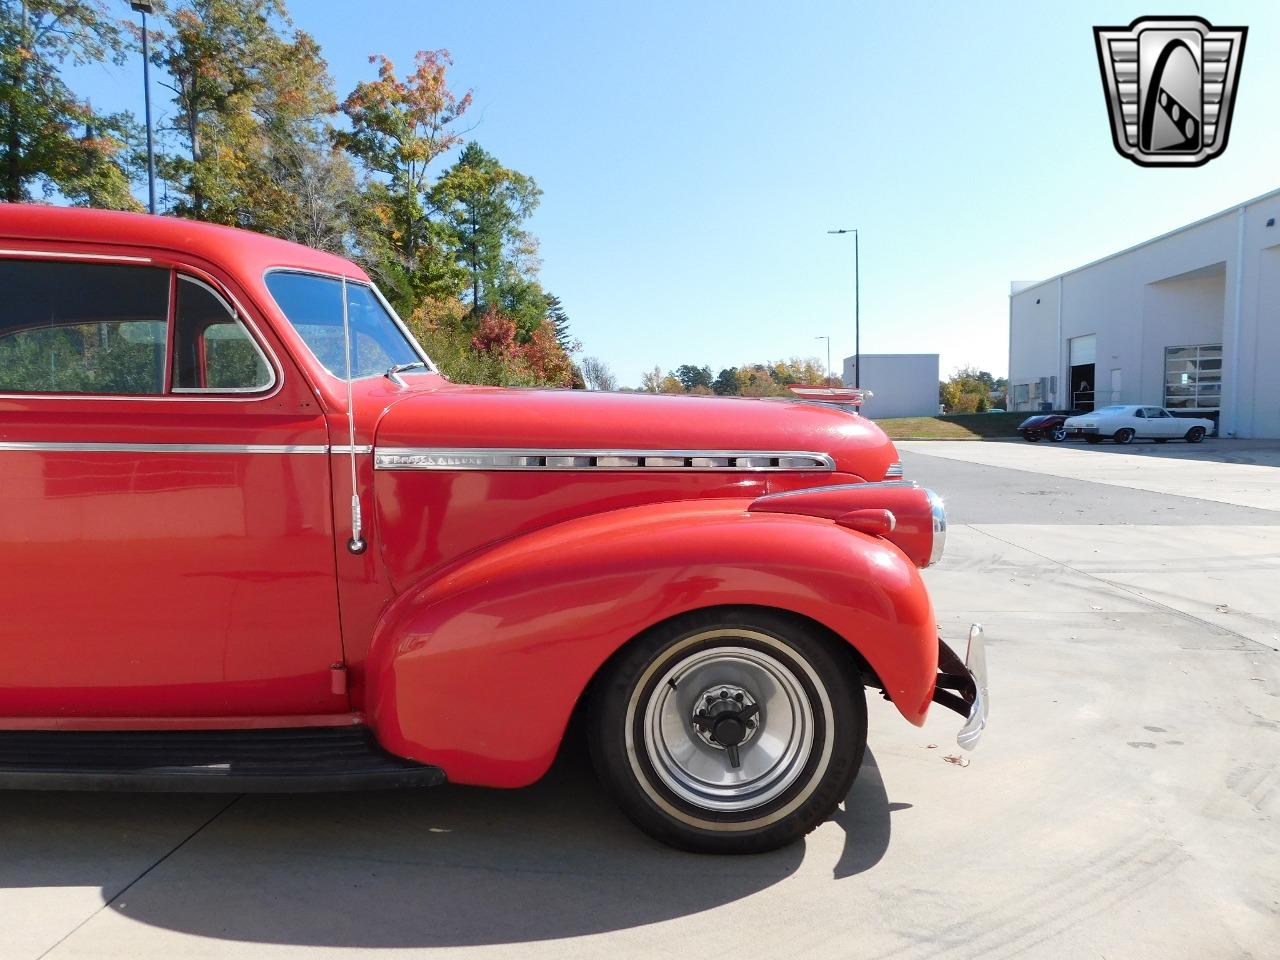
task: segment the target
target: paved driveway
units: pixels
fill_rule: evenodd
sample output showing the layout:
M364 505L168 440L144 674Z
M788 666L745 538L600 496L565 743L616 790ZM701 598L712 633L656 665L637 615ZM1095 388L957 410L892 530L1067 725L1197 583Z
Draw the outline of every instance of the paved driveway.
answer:
M844 810L802 843L768 856L730 859L678 854L642 838L606 803L574 750L542 785L513 794L451 787L418 793L299 798L0 794L0 958L350 957L374 949L390 955L528 958L693 956L915 958L1097 957L1222 958L1278 956L1280 886L1280 502L1264 494L1280 480L1279 451L1220 442L1185 460L1167 446L1137 453L1012 444L902 444L907 473L946 495L954 523L945 560L927 573L943 629L959 637L972 619L986 624L995 697L990 733L967 767L951 763L956 719L942 710L917 730L876 699L871 704L871 753Z

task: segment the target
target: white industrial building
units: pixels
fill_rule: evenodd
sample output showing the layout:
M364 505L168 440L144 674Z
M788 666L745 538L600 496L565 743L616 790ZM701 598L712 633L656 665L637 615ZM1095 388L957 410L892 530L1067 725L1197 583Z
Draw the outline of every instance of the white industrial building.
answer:
M1009 410L1088 409L1113 402L1164 406L1174 412L1215 418L1220 436L1280 438L1280 194L1278 190L1042 282L1013 282L1010 297Z
M862 405L861 412L866 416L873 419L914 416L930 416L938 414L939 400L939 354L862 354L860 386L874 394ZM854 356L843 359L843 383L847 386L855 385L857 366Z

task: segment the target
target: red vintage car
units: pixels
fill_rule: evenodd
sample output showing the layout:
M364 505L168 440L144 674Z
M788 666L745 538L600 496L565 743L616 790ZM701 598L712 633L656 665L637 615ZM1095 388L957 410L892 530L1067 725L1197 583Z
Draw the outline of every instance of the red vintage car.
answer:
M25 789L324 790L453 783L520 788L546 773L573 717L584 726L598 773L625 812L653 836L691 850L764 851L800 837L831 814L858 772L866 739L865 685L879 689L913 725L937 702L965 716L960 743L972 748L985 726L987 703L980 630L972 631L965 665L940 639L919 570L941 557L947 524L940 499L901 477L895 448L872 422L827 404L458 386L442 377L362 270L344 259L259 235L169 218L0 204L0 658L0 786Z

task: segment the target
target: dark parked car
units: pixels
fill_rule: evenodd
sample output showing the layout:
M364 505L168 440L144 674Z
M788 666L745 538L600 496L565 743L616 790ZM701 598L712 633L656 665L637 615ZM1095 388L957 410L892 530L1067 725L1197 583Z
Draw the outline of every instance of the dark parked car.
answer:
M1018 429L1023 438L1029 442L1037 442L1043 439L1059 442L1065 441L1067 435L1067 431L1064 425L1068 415L1062 414L1042 414L1029 417L1020 424Z

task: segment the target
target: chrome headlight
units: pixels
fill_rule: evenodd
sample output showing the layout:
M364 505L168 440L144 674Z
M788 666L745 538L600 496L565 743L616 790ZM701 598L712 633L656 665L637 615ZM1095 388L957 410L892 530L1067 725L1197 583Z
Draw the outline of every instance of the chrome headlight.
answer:
M941 559L944 551L947 533L947 515L942 498L933 491L926 489L931 511L933 539L928 565L933 565Z

